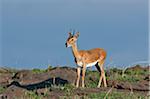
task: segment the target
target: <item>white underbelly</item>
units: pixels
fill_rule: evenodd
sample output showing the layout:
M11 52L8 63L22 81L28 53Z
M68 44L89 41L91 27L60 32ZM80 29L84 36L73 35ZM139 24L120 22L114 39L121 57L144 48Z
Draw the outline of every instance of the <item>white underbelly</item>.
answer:
M86 64L86 67L91 67L96 65L98 61L97 61L90 63ZM77 65L81 67L83 66L83 63L82 62L78 62Z
M91 63L90 63L85 66L87 67L91 67L96 65L98 61L96 61Z

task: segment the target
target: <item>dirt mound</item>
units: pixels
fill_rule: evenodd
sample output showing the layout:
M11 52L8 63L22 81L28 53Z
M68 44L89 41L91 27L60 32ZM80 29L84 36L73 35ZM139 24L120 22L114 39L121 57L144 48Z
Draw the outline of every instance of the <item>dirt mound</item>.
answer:
M18 97L22 97L22 95L27 95L25 94L33 95L35 94L44 96L46 92L46 97L43 99L48 99L48 97L55 97L54 99L60 97L58 96L62 96L66 95L66 92L72 92L73 95L77 95L82 96L86 95L90 93L98 93L102 91L106 91L106 92L111 88L113 87L118 90L123 89L123 90L142 91L146 92L150 91L149 86L149 75L144 75L144 77L140 77L143 79L141 79L137 82L131 83L127 81L123 81L107 79L108 87L109 88L102 88L104 87L98 88L87 88L81 89L83 88L77 88L77 89L73 87L71 90L66 89L65 92L63 86L66 84L71 84L71 85L75 84L76 76L76 69L67 67L57 67L48 71L37 73L36 73L31 70L22 70L18 71L14 74L6 72L0 73L0 85L6 87L6 89L1 95L0 93L0 98L7 99L15 98ZM95 72L91 71L87 73L85 82L87 86L87 84L95 82L95 86L99 79L99 73L94 71ZM143 68L139 67L133 67L129 69L136 70L142 69L143 71ZM107 77L111 76L114 77L116 76L112 76L114 72L115 73L119 70L114 70L116 71L111 72L110 71L108 76ZM61 87L60 88L56 88L50 89L54 86L60 86L61 84ZM34 91L34 93L31 93L27 91Z
M133 66L126 69L129 70L134 70L132 71L137 70L146 70L144 71L149 70L150 70L150 66L147 66L143 67L145 66L135 65L137 66Z
M13 80L18 82L22 85L30 85L41 82L50 78L50 75L46 72L47 73L42 73L38 74L34 73L30 70L20 70L22 71L18 71L13 77Z
M149 81L150 81L150 74L148 75L146 75L144 79L144 80Z
M11 83L12 78L12 74L8 73L4 73L6 74L0 74L0 85L2 86L6 86Z
M0 99L16 99L14 98L18 97L16 98L23 97L22 95L24 95L24 94L27 90L24 89L20 87L13 85L9 87L8 87L3 94L0 95Z
M40 73L35 73L31 70L21 70L17 72L13 75L9 73L4 73L0 75L0 85L2 86L4 83L7 88L4 93L0 95L0 98L9 99L13 98L18 97L27 91L34 90L38 93L36 94L40 94L44 93L47 87L51 87L53 85L63 85L69 83L74 84L76 77L76 70L72 68L64 67L56 67L49 71ZM51 96L53 96L54 91L47 93ZM58 92L58 96L60 93L61 92Z
M62 67L59 67L55 68L47 72L39 73L38 74L33 72L30 70L25 70L19 71L12 77L13 79L14 80L18 82L22 85L26 85L31 84L29 85L37 83L50 79L55 80L54 82L57 84L59 84L58 81L59 83L59 79L63 79L67 81L68 83L72 83L72 85L75 81L76 76L76 72L75 70L71 68Z
M76 70L74 68L62 67L59 67L55 68L52 70L48 72L50 73L48 73L51 77L55 77L55 78L59 77L68 81L68 83L70 83L74 84L76 79Z
M134 84L127 82L117 82L114 87L118 89L125 89L135 91L150 91L149 87L149 83L145 81L141 81L138 83Z

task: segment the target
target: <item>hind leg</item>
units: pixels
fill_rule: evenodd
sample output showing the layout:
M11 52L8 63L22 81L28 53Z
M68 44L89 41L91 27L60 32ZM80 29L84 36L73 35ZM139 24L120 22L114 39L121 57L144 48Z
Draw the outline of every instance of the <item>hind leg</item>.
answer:
M104 60L101 60L101 62L100 60L96 66L99 72L101 72L101 73L98 85L97 87L100 87L101 85L102 79L104 83L104 87L108 87L107 86L105 74L104 67L103 69Z
M99 88L101 86L102 78L100 66L97 64L95 65L100 74L99 82L97 87Z

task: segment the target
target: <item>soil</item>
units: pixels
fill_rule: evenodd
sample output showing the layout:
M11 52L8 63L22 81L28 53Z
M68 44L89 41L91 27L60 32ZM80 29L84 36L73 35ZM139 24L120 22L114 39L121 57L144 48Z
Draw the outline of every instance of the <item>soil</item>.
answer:
M35 91L36 94L40 95L44 95L45 93L45 91L47 91L47 95L43 98L48 99L48 97L57 98L58 98L61 96L65 96L66 94L66 92L62 90L56 88L48 89L46 88L56 85L62 85L69 84L73 85L75 84L76 76L76 69L67 67L56 67L46 72L40 73L35 73L30 70L18 70L14 75L13 73L6 70L0 69L0 86L5 88L6 89L4 92L0 93L0 99L12 99L16 97L22 97L23 93L27 92L28 91ZM105 88L103 86L100 88L73 88L72 90L68 90L73 94L70 95L75 95L82 96L92 93L106 92L109 90L113 87L113 90L123 91L125 92L129 92L131 91L136 92L147 95L147 94L150 90L149 87L150 75L142 75L145 77L136 83L132 84L132 83L120 81L112 80L107 80L108 86L109 87ZM132 70L143 69L149 69L149 66L145 68L143 67L137 67L127 68ZM93 81L93 80L97 79L95 77L89 76L90 77L89 79Z

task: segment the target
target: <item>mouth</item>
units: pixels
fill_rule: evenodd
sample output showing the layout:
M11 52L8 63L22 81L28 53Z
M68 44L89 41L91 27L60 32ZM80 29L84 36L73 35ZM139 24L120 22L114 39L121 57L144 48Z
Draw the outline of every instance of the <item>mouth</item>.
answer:
M65 45L67 47L71 47L70 43L69 46L66 42Z
M65 43L65 46L68 47L67 43Z

